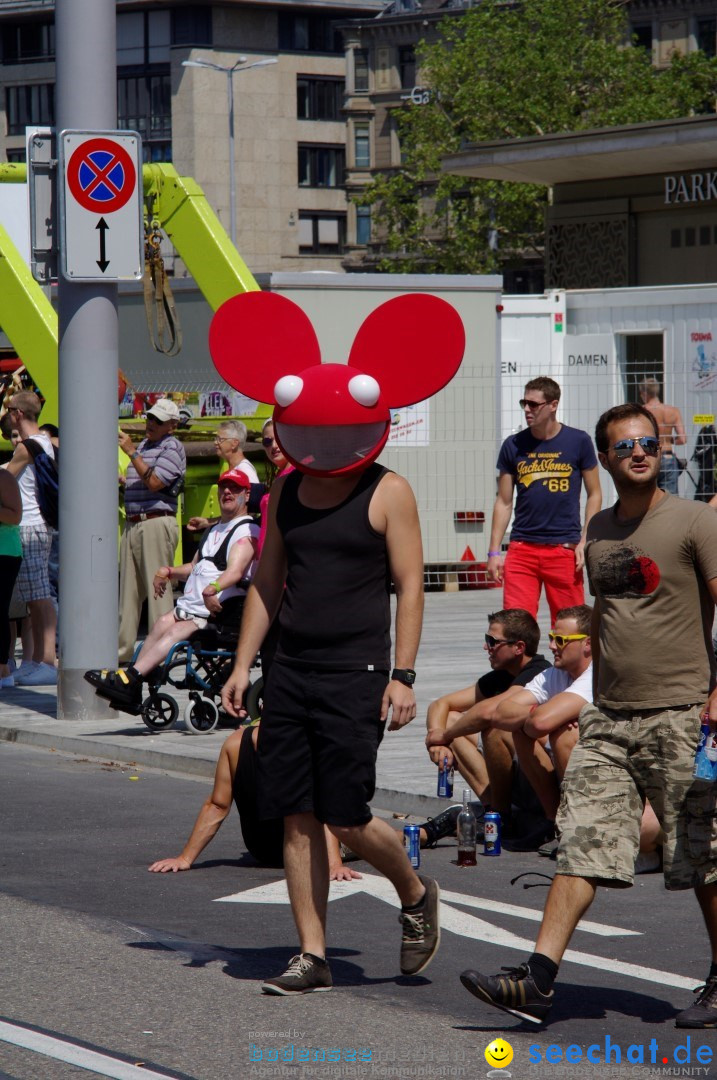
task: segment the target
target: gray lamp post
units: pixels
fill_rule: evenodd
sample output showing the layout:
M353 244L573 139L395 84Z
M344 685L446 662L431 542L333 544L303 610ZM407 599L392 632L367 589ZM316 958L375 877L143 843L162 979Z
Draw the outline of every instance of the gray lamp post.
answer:
M233 65L225 66L203 59L182 61L182 66L212 69L224 73L227 78L228 108L229 140L229 184L230 206L230 234L232 242L236 248L237 237L236 232L236 189L234 143L234 100L233 77L236 72L246 71L252 68L267 66L278 63L277 58L269 58L246 64L247 57L241 55Z

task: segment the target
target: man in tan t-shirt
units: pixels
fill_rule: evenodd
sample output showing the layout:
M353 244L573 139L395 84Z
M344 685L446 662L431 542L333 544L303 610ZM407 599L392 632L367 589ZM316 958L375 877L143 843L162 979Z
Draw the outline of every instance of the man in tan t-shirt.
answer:
M595 681L594 703L580 712L580 736L567 767L556 825L560 838L557 863L534 953L506 975L489 976L470 969L460 976L464 986L481 1001L539 1024L548 1018L558 966L579 921L590 907L598 884L619 887L632 885L643 806L648 798L664 832L664 877L668 890L694 888L713 947L712 965L694 1003L676 1016L676 1026L700 1029L717 1027L717 841L713 840L714 784L692 777L702 715L706 712L717 729L717 703L711 633L717 590L717 516L709 507L670 495L658 487L660 460L659 430L654 415L638 404L624 404L607 411L598 421L595 438L600 463L610 474L620 497L615 506L594 516L587 531L586 564L595 603L591 633Z
M660 384L653 376L642 380L638 385L640 399L646 409L654 415L658 425L661 447L661 463L658 482L660 488L673 494L678 494L678 483L680 471L674 447L685 445L687 440L680 411L677 407L662 403L659 396Z

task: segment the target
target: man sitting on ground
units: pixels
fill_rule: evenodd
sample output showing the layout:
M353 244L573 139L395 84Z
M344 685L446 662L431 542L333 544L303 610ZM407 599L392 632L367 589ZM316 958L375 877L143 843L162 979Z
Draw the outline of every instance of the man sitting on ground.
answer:
M514 748L511 733L487 726L510 686L522 687L551 665L539 652L540 630L534 617L522 609L505 609L489 615L484 647L492 670L468 687L448 693L430 704L427 715L427 730L436 737L460 724L460 734L450 736L450 752L446 742L427 743L430 757L440 768L446 760L449 766L455 763L462 776L482 802L498 809L508 817L511 805L514 780ZM460 807L454 805L423 825L422 842L430 845L455 832L456 820ZM482 731L482 753L474 734L478 731Z
M249 478L243 472L232 471L223 474L218 483L221 519L206 535L192 562L177 567L163 566L154 575L154 595L162 595L172 580L186 581L185 589L174 610L158 618L146 639L135 662L115 671L87 671L84 678L96 687L98 694L109 699L114 705L134 707L141 701L142 681L166 658L173 646L205 628L210 618L238 626L246 592L256 565L256 547L259 528L246 512L250 488Z
M149 871L163 873L189 870L200 854L212 840L228 815L234 800L238 811L243 839L249 853L261 865L272 867L283 867L283 819L259 821L257 803L256 752L259 724L243 727L229 735L222 746L216 768L213 790L202 806L190 836L179 856L158 860L149 866ZM339 843L329 829L325 827L330 879L346 881L361 878L361 874L343 865Z

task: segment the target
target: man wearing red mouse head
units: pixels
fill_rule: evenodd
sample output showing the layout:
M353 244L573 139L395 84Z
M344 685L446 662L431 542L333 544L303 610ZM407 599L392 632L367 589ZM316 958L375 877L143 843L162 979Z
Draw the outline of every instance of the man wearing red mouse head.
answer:
M453 377L463 356L464 334L461 320L449 303L429 295L400 295L377 308L360 327L346 364L322 364L314 328L299 307L280 295L254 292L232 298L217 311L210 330L210 349L217 369L228 383L253 398L275 404L274 429L280 446L297 471L280 479L272 490L267 535L257 574L247 599L234 669L221 698L228 713L239 717L250 665L281 604L279 644L267 683L258 749L261 818L284 817L286 877L301 947L283 974L262 984L264 993L285 995L331 989L332 978L325 956L325 923L329 878L323 825L391 880L402 902L401 972L415 975L428 965L438 946L438 885L414 872L396 832L371 813L377 751L390 713L389 731L411 722L416 712L413 685L423 612L423 558L415 496L404 479L374 463L388 437L391 409L415 403L437 392ZM391 668L390 581L396 592L395 667Z

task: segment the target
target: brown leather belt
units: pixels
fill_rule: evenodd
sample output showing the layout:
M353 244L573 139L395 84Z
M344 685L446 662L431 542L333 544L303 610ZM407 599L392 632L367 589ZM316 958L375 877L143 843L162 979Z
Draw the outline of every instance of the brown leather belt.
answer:
M127 515L126 519L128 523L133 524L156 518L167 517L165 516L176 517L176 512L167 510L159 510L133 515Z

